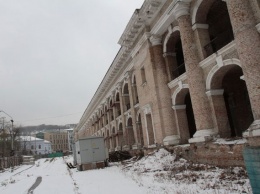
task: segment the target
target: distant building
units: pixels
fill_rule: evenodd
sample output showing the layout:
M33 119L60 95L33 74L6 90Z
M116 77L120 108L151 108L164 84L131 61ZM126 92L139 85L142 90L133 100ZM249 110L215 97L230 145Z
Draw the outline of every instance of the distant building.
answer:
M68 140L68 134L66 130L60 130L56 131L48 132L44 133L44 139L51 142L52 150L55 152L61 151L64 152L69 151Z
M23 154L47 154L52 153L51 142L47 141L43 139L38 138L31 136L20 136L18 139L21 145L21 150Z

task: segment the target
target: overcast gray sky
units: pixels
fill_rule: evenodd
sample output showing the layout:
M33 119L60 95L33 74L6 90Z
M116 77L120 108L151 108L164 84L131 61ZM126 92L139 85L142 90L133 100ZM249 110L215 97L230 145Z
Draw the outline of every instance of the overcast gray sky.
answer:
M141 7L143 0L0 0L0 109L12 116L16 125L21 125L25 126L43 124L66 124L78 122L117 53L120 47L117 43L135 9ZM0 117L10 118L1 112Z

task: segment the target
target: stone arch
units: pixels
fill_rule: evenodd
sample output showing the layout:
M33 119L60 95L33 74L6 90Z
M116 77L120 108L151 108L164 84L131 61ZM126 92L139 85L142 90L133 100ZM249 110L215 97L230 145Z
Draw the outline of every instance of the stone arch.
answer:
M129 83L127 82L125 82L122 89L122 93L124 108L124 112L125 112L131 108L130 102L129 89Z
M121 115L121 109L120 94L118 90L115 92L115 99L114 97L115 101L114 104L115 102L116 116L117 117Z
M121 151L124 142L123 135L123 126L122 122L119 122L118 125L117 137L118 139L117 138L118 142L118 146Z
M241 64L239 59L233 58L234 59L230 59L224 60L221 64L221 62L213 67L210 71L206 79L206 88L207 90L211 90L212 89L211 85L213 77L216 73L218 71L219 71L221 67L226 66L232 65L230 66L239 65L237 66L241 67Z
M133 123L132 118L130 115L127 119L126 124L126 128L127 142L129 146L131 146L135 144L134 132L133 127Z
M134 80L136 77L136 72L134 71L131 76L131 83L134 84Z
M120 101L120 94L118 90L115 92L115 101Z
M176 122L177 127L180 138L180 142L181 144L188 143L189 138L193 137L196 131L196 127L195 122L192 105L190 96L189 92L189 88L188 84L185 84L179 83L179 86L175 91L172 96L172 98L173 108L175 112Z
M192 24L194 24L194 29L202 29L197 31L198 35L200 38L200 42L198 42L199 46L199 52L201 57L205 58L216 52L223 47L232 41L234 38L232 27L227 7L226 3L222 0L200 0L196 2L192 11Z
M168 33L165 38L163 44L163 50L166 63L166 67L169 81L170 81L176 78L185 72L184 58L181 39L180 33L179 26L175 26L173 29L169 29L168 32Z
M205 0L197 0L194 5L192 11L191 9L192 24L198 23L196 22L199 21L198 18L199 16L200 20L204 16L205 19L205 14L208 14L206 13L200 13L201 11L200 7L201 9L202 5L201 7L203 1ZM204 15L199 15L199 14L203 14ZM211 1L212 1L213 0L209 0ZM208 6L210 5L209 3ZM213 2L209 2L211 3Z
M168 30L168 32L164 40L163 45L163 53L166 53L167 51L167 44L172 34L173 33L177 31L180 31L179 26L175 26L175 27L169 29L171 30Z
M182 103L178 102L181 100L177 99L177 95L181 93L179 92L183 89L187 89L188 91L189 86L188 88L188 84L182 84L182 85L178 87L175 91L172 96L172 104L174 105L178 105Z
M113 105L113 100L112 95L109 99L109 107L112 107Z
M128 81L124 81L124 83L122 89L122 94L129 94L129 88L128 90L129 85L128 87L129 84Z
M242 137L242 133L248 128L253 121L253 116L251 106L245 81L241 79L243 72L240 63L239 59L230 59L223 61L223 63L212 68L207 78L206 86L208 91L207 93L209 98L212 102L211 104L213 113L213 117L214 125L216 126L221 137Z

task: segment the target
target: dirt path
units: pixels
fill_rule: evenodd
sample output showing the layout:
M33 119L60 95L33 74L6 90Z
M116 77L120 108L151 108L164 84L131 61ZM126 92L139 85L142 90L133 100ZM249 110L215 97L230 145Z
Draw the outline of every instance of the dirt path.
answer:
M40 176L38 177L37 178L35 182L28 191L28 194L32 194L34 190L42 181L42 177Z

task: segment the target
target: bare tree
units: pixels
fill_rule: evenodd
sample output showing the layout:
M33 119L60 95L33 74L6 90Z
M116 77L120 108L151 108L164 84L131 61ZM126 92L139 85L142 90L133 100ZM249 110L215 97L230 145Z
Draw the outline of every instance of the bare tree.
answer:
M12 125L11 124L10 122L5 122L5 121L3 118L2 127L0 131L0 156L4 157L12 155L12 143L13 145L13 150L16 151L20 150L20 144L17 140L19 136L20 132L20 128Z

